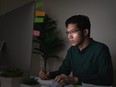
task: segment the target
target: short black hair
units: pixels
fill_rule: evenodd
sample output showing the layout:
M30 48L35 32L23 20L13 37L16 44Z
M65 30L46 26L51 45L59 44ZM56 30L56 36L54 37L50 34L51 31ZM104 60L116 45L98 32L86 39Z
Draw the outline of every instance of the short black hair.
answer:
M88 29L90 32L91 24L88 16L82 15L76 15L72 16L66 20L65 25L67 28L68 24L72 23L76 24L78 28L82 31L85 29Z

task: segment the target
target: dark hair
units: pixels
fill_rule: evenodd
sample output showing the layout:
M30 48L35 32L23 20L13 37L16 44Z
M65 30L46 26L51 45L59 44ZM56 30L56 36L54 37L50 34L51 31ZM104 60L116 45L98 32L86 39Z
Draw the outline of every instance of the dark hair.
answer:
M76 15L72 16L66 20L65 25L67 28L68 24L72 23L77 24L77 26L82 32L84 29L88 29L89 31L89 37L90 35L90 29L91 25L90 22L89 17L88 17L84 15Z

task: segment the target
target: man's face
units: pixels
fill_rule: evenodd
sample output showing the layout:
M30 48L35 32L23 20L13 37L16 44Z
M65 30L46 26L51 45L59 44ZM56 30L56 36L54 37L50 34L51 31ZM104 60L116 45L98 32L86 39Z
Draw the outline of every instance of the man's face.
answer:
M83 43L83 39L84 35L83 34L79 29L76 24L72 23L70 24L68 24L67 29L67 33L66 31L67 35L67 36L72 45L72 46L79 45L77 46L81 45L82 41Z

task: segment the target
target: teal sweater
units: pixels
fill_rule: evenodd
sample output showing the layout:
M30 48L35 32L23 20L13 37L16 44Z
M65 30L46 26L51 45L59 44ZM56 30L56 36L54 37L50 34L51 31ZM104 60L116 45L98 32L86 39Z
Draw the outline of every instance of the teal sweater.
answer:
M72 71L73 75L73 76L78 77L78 83L76 84L81 84L82 82L84 83L98 85L112 85L113 79L113 71L111 57L108 47L104 44L93 40L91 40L91 42L86 48L81 51L79 49L77 46L71 46L67 52L66 58L64 60L58 71L55 71L51 72L50 78L54 78L58 75L63 74L69 75Z

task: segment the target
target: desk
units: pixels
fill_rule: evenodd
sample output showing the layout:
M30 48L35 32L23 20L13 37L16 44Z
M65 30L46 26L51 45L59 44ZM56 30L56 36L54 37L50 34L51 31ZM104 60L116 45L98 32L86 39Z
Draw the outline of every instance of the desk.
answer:
M38 77L37 76L38 81L41 85L41 87L54 87L54 86L53 83L54 85L53 80L42 80ZM76 86L79 87L113 87L111 86L99 86L90 84L82 83L82 86ZM72 85L66 85L68 86L63 86L66 87L75 87ZM59 85L58 85L57 87L63 87Z
M53 83L54 84L56 85L56 82L55 84L53 80L42 80L38 77L35 78L37 78L39 83L40 83L41 87L54 87ZM66 85L68 86L64 86L67 87L75 87L72 85ZM58 87L63 87L59 85Z

